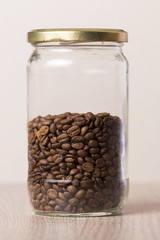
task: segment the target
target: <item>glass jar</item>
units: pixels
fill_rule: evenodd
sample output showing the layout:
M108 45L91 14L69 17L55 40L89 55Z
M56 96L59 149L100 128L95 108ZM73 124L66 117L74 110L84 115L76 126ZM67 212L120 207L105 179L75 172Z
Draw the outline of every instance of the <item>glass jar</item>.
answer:
M34 30L28 33L28 41L34 46L34 50L28 62L28 160L29 164L28 175L28 186L31 202L34 209L37 214L51 215L55 216L98 216L119 214L123 207L128 194L127 153L128 97L128 66L127 61L122 52L123 42L127 42L127 34L124 30L104 29L42 29L38 30Z

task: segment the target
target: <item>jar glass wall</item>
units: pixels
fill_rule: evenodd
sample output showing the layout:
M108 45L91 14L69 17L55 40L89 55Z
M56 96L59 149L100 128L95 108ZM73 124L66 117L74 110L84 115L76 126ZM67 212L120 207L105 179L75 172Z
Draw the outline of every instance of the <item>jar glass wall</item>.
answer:
M28 186L31 202L37 214L72 216L81 215L103 215L118 214L121 210L125 202L128 191L127 156L127 125L128 121L127 116L128 102L127 79L128 67L126 59L122 52L122 43L113 41L97 42L92 41L83 43L73 42L46 42L34 43L34 51L28 62L28 160L29 164L28 177Z

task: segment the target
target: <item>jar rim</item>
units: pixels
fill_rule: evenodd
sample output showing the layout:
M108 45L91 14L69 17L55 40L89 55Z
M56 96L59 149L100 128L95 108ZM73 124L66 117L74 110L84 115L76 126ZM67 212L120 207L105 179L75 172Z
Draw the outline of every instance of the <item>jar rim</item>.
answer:
M96 42L101 41L124 42L128 42L128 34L126 31L119 29L104 29L98 28L100 29L92 28L56 28L52 29L35 29L29 32L28 33L28 42L30 43L51 42Z

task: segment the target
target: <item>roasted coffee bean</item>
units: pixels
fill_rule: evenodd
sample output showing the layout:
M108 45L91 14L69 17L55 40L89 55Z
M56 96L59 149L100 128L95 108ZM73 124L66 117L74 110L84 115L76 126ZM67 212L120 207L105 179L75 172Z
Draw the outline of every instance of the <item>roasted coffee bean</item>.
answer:
M61 146L61 144L59 143L54 143L53 145L52 143L52 148L55 149L62 147Z
M69 136L65 133L63 134L62 134L57 137L58 141L62 144L62 143L66 143L70 141L70 140Z
M54 210L53 207L49 206L49 205L45 206L44 205L44 210L47 211L53 211Z
M86 140L90 140L94 139L94 133L90 132L86 133L88 134L84 134L86 135L84 136Z
M61 207L65 207L67 204L67 202L61 199L57 198L56 197L55 202L56 204Z
M73 143L71 144L74 149L78 150L83 148L84 146L84 144L82 143Z
M97 154L101 151L100 150L99 148L90 148L90 152L91 156L93 154Z
M60 191L58 195L59 197L59 198L65 201L67 201L67 198L63 195L65 194L61 192Z
M69 202L72 207L80 205L79 204L79 200L76 198L73 198L69 199Z
M84 173L79 173L75 174L74 178L77 179L82 179L84 175L82 174Z
M101 174L100 169L97 167L95 167L94 171L94 175L95 177L99 177Z
M109 167L108 169L108 173L112 176L114 176L116 172L114 168L113 167Z
M94 198L95 192L93 189L88 189L86 192L86 193L85 197L89 199Z
M80 185L78 184L80 184L78 179L74 179L72 182L72 185L76 187Z
M67 131L67 133L68 133L70 137L75 137L73 136L79 135L80 131L80 130L79 126L74 126L70 127Z
M56 131L56 127L54 123L53 122L50 126L50 131L51 133L55 133Z
M92 186L93 182L90 178L89 180L82 180L81 183L81 187L84 188L88 188Z
M57 154L52 157L53 161L53 162L58 164L58 163L62 162L63 158L63 156L61 154Z
M101 168L105 166L106 164L105 165L105 160L102 158L100 158L96 160L96 166L99 168Z
M29 144L32 144L35 140L34 134L31 132L30 134L29 132L28 139Z
M94 140L90 140L88 144L90 146L88 147L95 148L99 146L99 145L98 141Z
M79 143L84 141L84 137L80 136L75 136L70 140L74 143Z
M78 169L75 168L71 170L69 174L72 175L76 175L74 174L78 173Z
M64 209L64 211L69 213L70 212L72 211L72 208L70 204L68 204Z
M66 150L71 150L72 148L70 143L65 143L61 145L62 148Z
M79 213L105 211L109 209L118 207L124 197L125 191L125 183L122 179L121 158L121 147L123 145L121 133L122 123L119 117L112 116L108 113L102 113L94 114L90 112L83 114L66 112L66 113L52 116L48 115L45 117L38 117L28 123L28 139L29 159L28 182L28 186L33 206L37 211L49 211L51 212L58 211L70 213Z
M83 126L81 129L81 135L84 136L88 130L88 126Z
M85 190L83 189L79 190L76 194L75 197L79 199L83 198L84 194L85 194Z
M56 205L54 209L56 211L62 211L62 207L58 205Z
M67 164L67 168L68 167L72 169L76 167L76 165L75 164L71 162L72 163L68 162Z
M85 161L86 161L93 164L95 163L94 159L90 157L85 157Z
M67 191L72 193L76 193L77 192L77 188L71 185L67 187Z
M48 125L50 125L52 122L52 120L47 120L46 118L42 120L42 124L43 126Z
M67 153L67 151L66 150L57 148L56 151L58 154L62 155L66 155Z
M54 137L50 139L50 141L52 144L57 143L57 137Z
M84 150L78 150L77 152L78 156L83 157L87 157L88 155L88 153Z
M61 124L65 125L69 124L68 125L72 123L73 120L71 118L67 118L60 121Z
M82 169L87 172L93 172L94 171L94 167L92 163L87 162L82 165Z
M108 140L108 144L115 144L117 142L117 138L115 136L111 136Z
M82 157L78 157L77 160L79 164L83 164L84 163L84 159Z
M75 161L76 160L72 157L66 157L65 160L67 163L74 163Z
M49 131L49 127L47 126L43 126L38 130L40 131L38 131L41 136L42 134L42 136L47 134Z

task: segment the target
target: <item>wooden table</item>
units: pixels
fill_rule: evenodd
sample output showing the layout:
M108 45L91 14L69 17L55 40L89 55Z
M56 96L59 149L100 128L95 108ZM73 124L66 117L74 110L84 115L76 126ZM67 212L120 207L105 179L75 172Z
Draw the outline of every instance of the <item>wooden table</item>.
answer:
M30 206L28 199L27 191L25 185L0 185L0 240L42 240L57 240L61 239L70 240L133 240L160 240L160 184L135 184L130 186L130 193L128 202L122 214L118 216L87 218L46 217L35 215Z

